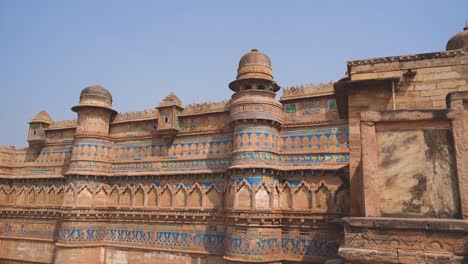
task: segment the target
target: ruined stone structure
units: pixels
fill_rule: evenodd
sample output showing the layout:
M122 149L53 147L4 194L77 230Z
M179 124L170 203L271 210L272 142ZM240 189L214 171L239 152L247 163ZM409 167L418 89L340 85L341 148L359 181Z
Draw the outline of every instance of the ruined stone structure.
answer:
M78 105L71 109L77 113L77 120L55 121L43 110L29 122L28 148L0 147L0 262L13 263L322 263L465 263L468 256L468 27L448 42L446 51L348 62L346 76L334 83L285 88L279 101L275 97L280 88L274 81L269 57L255 49L241 57L236 79L228 85L233 92L232 98L226 102L184 105L175 94L169 94L156 108L139 112L119 113L112 108L112 94L100 85L83 88Z

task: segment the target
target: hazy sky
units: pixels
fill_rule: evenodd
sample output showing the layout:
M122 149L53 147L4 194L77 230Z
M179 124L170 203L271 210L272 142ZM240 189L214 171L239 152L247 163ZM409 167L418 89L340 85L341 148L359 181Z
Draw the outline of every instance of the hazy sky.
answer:
M120 112L140 110L155 107L170 92L176 93L184 104L229 99L232 93L226 85L235 78L238 61L244 53L255 47L271 57L275 81L282 86L338 80L346 72L346 61L359 59L439 51L444 50L447 40L462 29L468 16L468 1L410 1L253 1L101 1L10 1L0 0L0 124L0 145L27 146L28 121L40 110L46 109L54 120L74 119L77 115L69 109L78 102L81 89L92 84L101 84L113 94L115 109Z

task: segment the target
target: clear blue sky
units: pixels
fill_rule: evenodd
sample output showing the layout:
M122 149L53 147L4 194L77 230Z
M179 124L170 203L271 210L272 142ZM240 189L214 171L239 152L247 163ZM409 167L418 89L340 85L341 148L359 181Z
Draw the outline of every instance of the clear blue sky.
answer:
M238 59L253 47L268 54L272 60L275 79L281 86L335 80L343 76L348 60L439 51L444 50L447 40L462 29L468 16L468 0L450 1L304 1L84 1L42 1L0 0L0 121L2 125L0 132L0 145L27 146L28 121L38 112L45 108L54 120L73 119L77 115L69 109L78 103L80 90L89 85L101 84L113 94L115 110L122 112L140 110L157 106L168 93L175 92L184 104L229 99L232 93L226 85L235 78Z

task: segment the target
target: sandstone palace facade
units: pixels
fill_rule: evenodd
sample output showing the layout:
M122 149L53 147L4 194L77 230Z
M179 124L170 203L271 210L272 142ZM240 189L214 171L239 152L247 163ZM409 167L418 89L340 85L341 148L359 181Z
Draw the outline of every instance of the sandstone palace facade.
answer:
M468 27L448 41L446 51L421 54L348 61L346 76L336 82L285 88L279 100L275 97L280 88L274 81L269 57L255 49L241 57L236 79L229 84L233 97L226 102L185 105L172 93L153 109L139 112L119 113L113 109L111 92L98 85L82 89L78 106L71 107L78 117L74 120L55 121L43 110L29 122L28 148L0 147L0 262L7 263L365 263L468 263Z

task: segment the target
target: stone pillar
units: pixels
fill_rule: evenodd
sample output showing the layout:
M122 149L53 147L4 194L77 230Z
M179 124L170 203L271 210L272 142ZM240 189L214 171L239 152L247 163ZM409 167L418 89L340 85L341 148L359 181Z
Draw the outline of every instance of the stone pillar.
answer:
M366 217L379 216L381 215L380 205L379 182L378 170L377 153L377 147L375 125L373 122L361 122L361 131L362 153L363 181L364 207Z
M468 145L467 132L468 128L464 126L468 123L468 105L468 92L455 92L447 94L447 105L449 108L449 112L448 116L451 120L452 133L453 137L455 152L456 166L458 178L458 189L460 196L460 202L461 214L463 219L468 219L468 194L466 190L468 190L468 166L466 163L468 160Z

